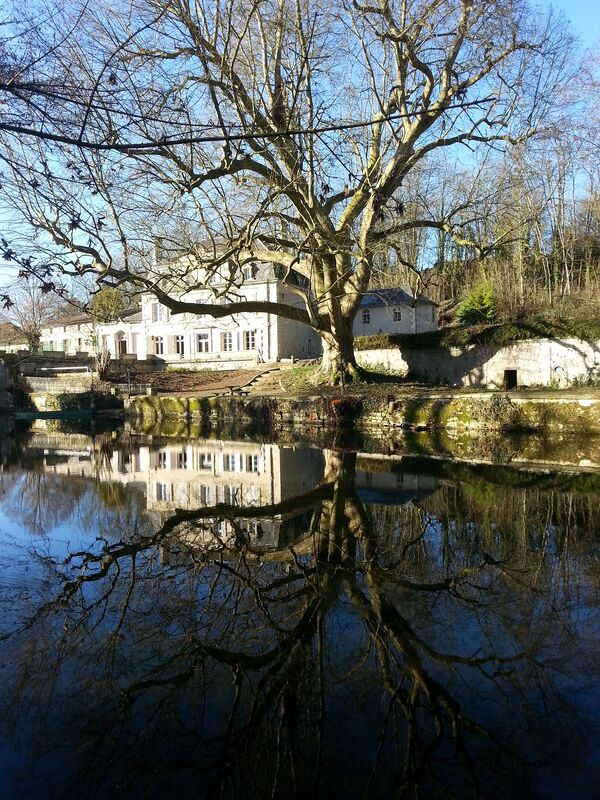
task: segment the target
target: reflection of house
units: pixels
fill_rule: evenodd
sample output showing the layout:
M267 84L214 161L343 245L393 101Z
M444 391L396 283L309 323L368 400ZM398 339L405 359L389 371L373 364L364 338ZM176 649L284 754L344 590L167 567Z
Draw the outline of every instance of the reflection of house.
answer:
M144 445L115 449L107 461L101 454L90 452L89 444L78 441L76 447L68 448L68 443L37 434L31 440L31 445L43 451L45 468L53 473L71 476L85 476L145 487L147 509L160 520L166 519L179 509L190 510L208 508L222 504L246 509L272 505L310 492L323 477L323 454L318 450L286 448L270 444L194 440L161 446ZM235 524L213 517L207 518L201 526L178 529L178 538L189 546L213 546L219 548L234 546L235 528L246 531L251 545L258 550L276 549L306 532L305 508L288 514L258 516Z
M437 488L438 482L435 477L400 471L383 472L366 469L364 462L356 472L356 485L358 497L365 503L384 505L400 505L416 501L429 494Z
M166 444L130 444L124 446L107 439L99 441L82 434L69 434L40 430L29 435L26 447L20 449L20 461L38 467L41 463L45 472L70 480L83 479L98 481L98 485L123 484L145 496L145 506L156 529L180 511L201 512L186 519L185 514L164 543L163 558L172 559L191 550L203 553L238 549L242 543L257 554L284 548L308 535L315 506L314 496L310 494L324 479L324 454L318 449L285 447L272 444L210 440L173 440ZM380 458L360 457L357 464L356 485L358 497L366 503L402 504L423 496L437 487L435 478L398 471L381 471ZM295 500L276 513L268 509Z

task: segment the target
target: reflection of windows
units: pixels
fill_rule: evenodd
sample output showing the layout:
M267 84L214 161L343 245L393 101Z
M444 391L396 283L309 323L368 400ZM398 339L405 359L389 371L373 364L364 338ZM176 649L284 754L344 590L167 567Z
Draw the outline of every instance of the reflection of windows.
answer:
M156 355L164 355L164 338L161 336L152 336L153 344L153 348Z
M236 459L235 454L223 454L223 470L227 472L234 472L236 468Z
M393 309L393 322L397 322L401 321L401 309L397 307Z
M248 455L246 458L246 472L258 472L258 467L259 459L258 455Z
M362 311L362 323L365 325L370 324L371 320L370 310L366 309Z
M177 454L177 469L187 469L187 452L183 451Z
M157 453L157 467L161 469L166 469L167 467L167 453L162 451Z
M202 470L208 470L212 469L212 453L200 453L198 460L198 468Z
M256 485L246 487L245 498L245 505L251 506L260 504L261 495L260 490Z
M155 483L155 495L156 501L161 502L167 502L171 501L172 497L172 485L165 483Z
M256 346L256 333L253 329L252 331L245 331L243 335L244 350L254 350Z
M175 335L175 343L176 353L182 357L185 353L185 341L183 335Z
M221 338L222 340L222 350L225 352L233 351L233 336L232 332L227 332L222 334Z
M203 505L211 505L211 487L206 485L199 485L199 502Z
M206 353L210 351L209 333L201 333L197 335L197 352L202 353Z
M240 493L237 487L232 486L228 486L223 486L221 490L222 494L222 502L229 505L239 505Z

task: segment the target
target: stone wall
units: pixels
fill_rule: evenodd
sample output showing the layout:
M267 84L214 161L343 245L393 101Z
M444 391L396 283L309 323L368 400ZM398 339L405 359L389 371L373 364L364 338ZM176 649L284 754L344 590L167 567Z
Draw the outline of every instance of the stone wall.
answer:
M228 421L255 425L273 430L306 426L331 430L354 427L370 431L439 429L458 432L489 429L493 430L531 432L575 432L585 435L600 433L600 396L579 393L550 395L526 393L440 391L362 398L349 395L334 398L325 396L296 398L280 397L247 398L231 397L189 398L182 397L150 396L132 398L126 405L131 417L153 423L160 419L179 418L211 424Z
M462 349L456 348L421 348L404 346L400 349L371 350L357 351L356 356L359 364L366 367L380 368L435 385L445 385L461 387L503 388L507 377L519 386L536 386L560 388L578 383L595 382L600 379L600 342L591 344L577 339L542 339L520 341L504 347L477 345ZM511 371L513 375L507 376L507 371Z
M95 374L89 372L87 373L61 373L46 377L30 376L21 376L20 383L20 387L27 392L59 394L67 392L73 393L90 391Z

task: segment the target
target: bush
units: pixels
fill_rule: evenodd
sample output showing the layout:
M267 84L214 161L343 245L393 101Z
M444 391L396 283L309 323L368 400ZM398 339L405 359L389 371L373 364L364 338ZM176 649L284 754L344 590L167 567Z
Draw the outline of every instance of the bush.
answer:
M51 411L67 411L90 410L94 409L99 410L110 410L122 408L123 404L121 399L113 395L92 390L87 392L75 393L48 394L46 402L46 410Z
M494 290L489 283L483 282L473 287L459 307L457 317L463 323L469 325L494 322L498 316L497 305Z

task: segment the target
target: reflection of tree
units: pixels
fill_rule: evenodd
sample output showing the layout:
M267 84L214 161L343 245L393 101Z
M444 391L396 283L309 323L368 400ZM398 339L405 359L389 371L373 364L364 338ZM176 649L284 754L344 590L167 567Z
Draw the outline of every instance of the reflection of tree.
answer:
M53 475L40 468L22 471L7 493L4 502L3 507L8 516L21 524L25 528L35 534L44 534L57 527L69 518L88 488L85 481L73 479L67 480L63 476Z
M508 797L518 790L520 760L531 756L521 725L534 725L540 702L552 704L554 693L546 671L558 677L564 667L546 645L553 635L558 649L572 645L572 634L543 581L550 573L549 545L541 553L536 533L526 560L524 550L515 551L512 528L504 539L491 522L489 492L471 498L470 512L462 490L445 486L418 507L366 509L356 495L354 454L327 452L322 485L306 495L269 506L243 509L225 505L175 513L156 531L133 536L126 526L54 567L60 590L53 601L35 609L31 620L38 647L28 635L23 644L32 665L22 702L33 699L52 673L62 714L55 723L62 734L85 739L73 759L73 786L85 778L106 792L168 792L182 796L399 796L483 793L492 772ZM313 508L308 535L284 552L253 554L245 529L247 521ZM204 536L223 520L238 532L236 550L216 549L214 537ZM77 672L76 694L59 677ZM39 656L44 651L56 654L51 665ZM536 619L535 636L525 625L527 619Z

